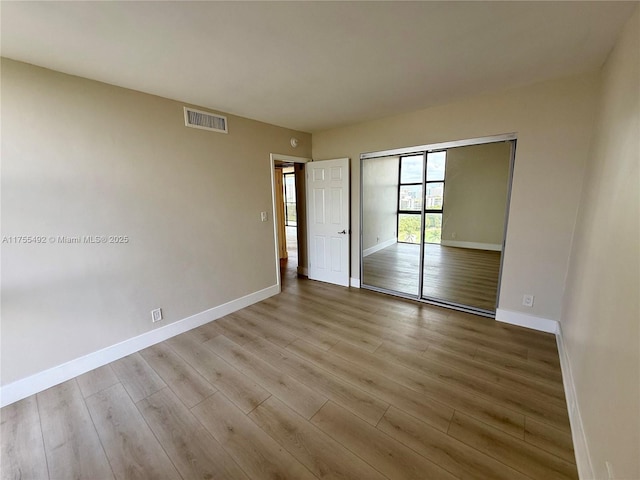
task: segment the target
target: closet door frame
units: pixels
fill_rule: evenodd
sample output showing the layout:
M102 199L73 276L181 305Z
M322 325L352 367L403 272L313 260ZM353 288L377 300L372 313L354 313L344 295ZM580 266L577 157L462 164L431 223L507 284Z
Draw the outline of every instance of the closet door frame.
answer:
M362 288L425 303L493 318L495 318L496 312L482 309L449 301L423 297L424 263L424 236L425 212L424 197L421 213L421 232L418 291L417 296L397 291L369 285L364 282L363 243L363 180L364 162L368 159L397 156L400 162L400 157L414 155L423 155L423 167L422 186L423 198L426 192L426 163L428 154L453 148L503 142L510 142L511 146L506 206L502 244L502 252L498 280L498 288L496 302L496 311L499 304L508 223L517 137L516 132L498 135L460 140L365 153L360 155L360 278L360 284Z

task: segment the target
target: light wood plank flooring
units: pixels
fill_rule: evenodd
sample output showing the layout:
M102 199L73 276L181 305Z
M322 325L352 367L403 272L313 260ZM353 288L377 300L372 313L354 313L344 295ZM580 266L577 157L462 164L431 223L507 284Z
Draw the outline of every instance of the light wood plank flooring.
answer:
M284 293L95 370L2 409L2 479L196 479L502 479L577 479L577 475L554 336L497 323L491 320L358 289L350 289L299 279L284 271Z
M501 252L443 246L435 244L425 244L423 296L431 298L479 308L484 310L495 311L500 267ZM418 295L418 278L420 258L420 245L397 243L363 258L364 284L412 295Z

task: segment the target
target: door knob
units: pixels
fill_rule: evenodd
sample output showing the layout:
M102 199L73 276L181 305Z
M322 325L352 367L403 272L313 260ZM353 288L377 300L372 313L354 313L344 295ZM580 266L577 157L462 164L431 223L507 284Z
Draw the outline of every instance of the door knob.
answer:
M346 230L347 229L344 230L337 233L340 234L346 234L347 233Z

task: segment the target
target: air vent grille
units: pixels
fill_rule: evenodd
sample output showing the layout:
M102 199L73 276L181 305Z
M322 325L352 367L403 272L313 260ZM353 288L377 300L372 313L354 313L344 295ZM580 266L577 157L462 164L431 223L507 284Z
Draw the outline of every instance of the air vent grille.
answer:
M225 116L218 115L207 112L201 111L186 107L184 107L185 123L187 127L197 128L222 133L228 133L227 120Z

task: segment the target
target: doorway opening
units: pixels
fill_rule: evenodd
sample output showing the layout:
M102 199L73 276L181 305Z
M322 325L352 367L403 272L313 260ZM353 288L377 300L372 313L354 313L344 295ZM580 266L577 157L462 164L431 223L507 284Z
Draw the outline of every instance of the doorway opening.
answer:
M280 271L281 279L297 276L299 263L298 246L299 241L298 230L298 204L296 196L296 168L295 164L275 161L277 217Z
M299 276L307 276L306 231L305 173L304 166L310 159L275 154L271 154L273 212L276 255L276 265L277 283L281 288L286 285L287 279L295 279Z

